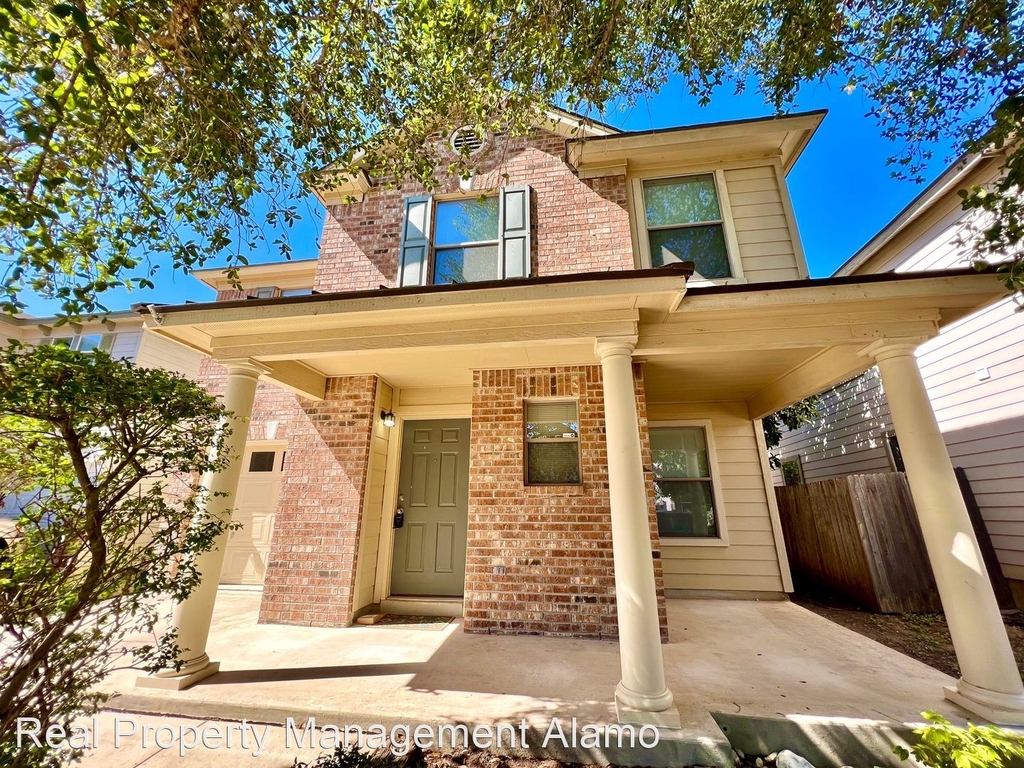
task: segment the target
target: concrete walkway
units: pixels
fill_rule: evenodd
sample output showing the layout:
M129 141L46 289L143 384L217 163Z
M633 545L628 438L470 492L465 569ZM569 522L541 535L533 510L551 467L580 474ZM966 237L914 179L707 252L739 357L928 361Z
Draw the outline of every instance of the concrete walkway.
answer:
M529 723L531 748L539 745L555 716L568 728L571 717L582 723L616 723L611 694L619 677L617 644L611 641L464 634L457 621L434 630L384 626L324 629L256 624L259 592L220 591L209 647L210 657L221 662L221 672L189 690L176 692L135 689L133 672L120 672L106 682L112 709L187 718L191 722L211 720L252 721L280 726L289 718L339 725L468 723ZM730 753L722 727L734 741L771 751L756 718L780 718L798 735L816 743L821 728L834 730L837 722L859 742L871 741L860 730L895 732L906 722L920 722L920 712L931 709L963 723L964 713L941 697L950 677L790 603L717 600L669 600L670 643L664 647L667 673L684 726L682 732L664 731L657 750L577 747L561 750L551 741L546 753L566 760L658 765L726 764ZM174 748L142 754L146 768L168 765L247 765L240 761L209 762L216 754L192 750L183 762ZM289 765L298 751L285 749L283 728L277 727L268 735L276 757L255 758L255 766ZM101 739L90 764L108 767L137 765L126 751L114 756L108 739ZM872 748L887 750L892 733Z

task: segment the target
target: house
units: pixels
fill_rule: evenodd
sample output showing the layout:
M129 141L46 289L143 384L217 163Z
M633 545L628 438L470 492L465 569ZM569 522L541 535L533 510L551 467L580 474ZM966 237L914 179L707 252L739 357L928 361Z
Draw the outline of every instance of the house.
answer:
M205 652L219 578L262 585L261 622L344 627L366 612L461 615L465 632L537 634L618 640L622 677L615 694L622 721L679 724L665 680L661 644L667 633L665 599L727 594L748 599L783 598L792 588L759 418L861 372L875 363L903 397L891 405L965 677L948 695L992 720L1024 718L1024 693L991 588L970 565L976 546L912 353L944 326L999 298L1003 289L992 276L966 270L810 280L785 179L824 116L823 112L629 133L553 110L528 137L481 136L462 128L436 139L443 166L459 146L472 153L478 170L470 180L440 177L433 192L410 183L397 187L363 173L316 191L327 212L317 260L243 268L240 289L212 270L198 276L219 291L216 302L139 307L151 332L205 354L200 376L236 416L229 442L236 461L207 482L244 526L199 562L204 583L174 610L182 666L138 681L148 687L184 688L218 670Z
M915 354L949 455L954 465L964 468L1001 565L1019 604L1024 605L1024 317L1015 298L1008 296L945 327L938 336L921 344ZM823 417L795 431L785 433L778 450L790 482L810 482L852 474L905 470L887 399L876 367L823 394ZM925 273L965 266L970 261L970 233L964 229L974 218L962 211L958 191L974 185L985 185L996 179L1002 157L973 155L959 159L836 272L836 276Z
M104 349L114 358L129 360L143 367L162 368L192 379L197 379L202 356L198 353L145 330L143 317L135 311L125 310L84 318L80 322L62 323L54 316L38 317L27 315L10 316L0 313L0 345L12 340L32 345L51 344L65 344L76 350ZM21 506L18 495L8 495L0 499L0 535L12 533L14 527L11 520L20 514Z

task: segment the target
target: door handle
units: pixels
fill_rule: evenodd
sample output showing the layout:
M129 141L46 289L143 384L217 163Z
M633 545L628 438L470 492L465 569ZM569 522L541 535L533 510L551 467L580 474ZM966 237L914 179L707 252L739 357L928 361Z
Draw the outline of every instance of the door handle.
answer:
M400 506L396 511L393 521L393 528L398 529L404 527L404 511Z

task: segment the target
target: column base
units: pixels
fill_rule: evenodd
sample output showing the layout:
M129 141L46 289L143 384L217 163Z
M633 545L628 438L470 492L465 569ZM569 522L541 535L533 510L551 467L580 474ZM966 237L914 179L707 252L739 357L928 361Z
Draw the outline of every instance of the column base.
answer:
M1020 726L1024 725L1024 696L990 691L967 683L961 679L956 686L944 687L944 694L946 699L977 715L997 725Z
M176 674L173 670L155 675L145 675L137 678L135 684L139 688L179 691L186 689L201 681L219 672L220 662L208 662L205 666L190 672L183 671Z
M617 685L615 691L615 703L620 723L627 723L661 725L671 728L681 728L678 711L673 706L673 694L667 689L660 694L653 696L637 692L628 688L620 681Z
M662 729L682 729L681 717L678 711L674 706L662 711L655 712L633 708L625 705L616 698L616 711L618 723L624 725L652 725Z

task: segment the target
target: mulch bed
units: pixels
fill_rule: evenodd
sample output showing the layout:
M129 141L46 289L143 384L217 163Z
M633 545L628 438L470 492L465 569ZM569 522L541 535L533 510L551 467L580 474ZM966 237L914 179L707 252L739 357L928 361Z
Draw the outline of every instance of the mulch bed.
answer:
M870 613L840 601L817 596L793 595L793 602L845 627L918 660L955 678L961 675L946 622L943 613L889 614ZM1024 674L1024 613L1017 611L1003 615L1007 631L1018 665Z

